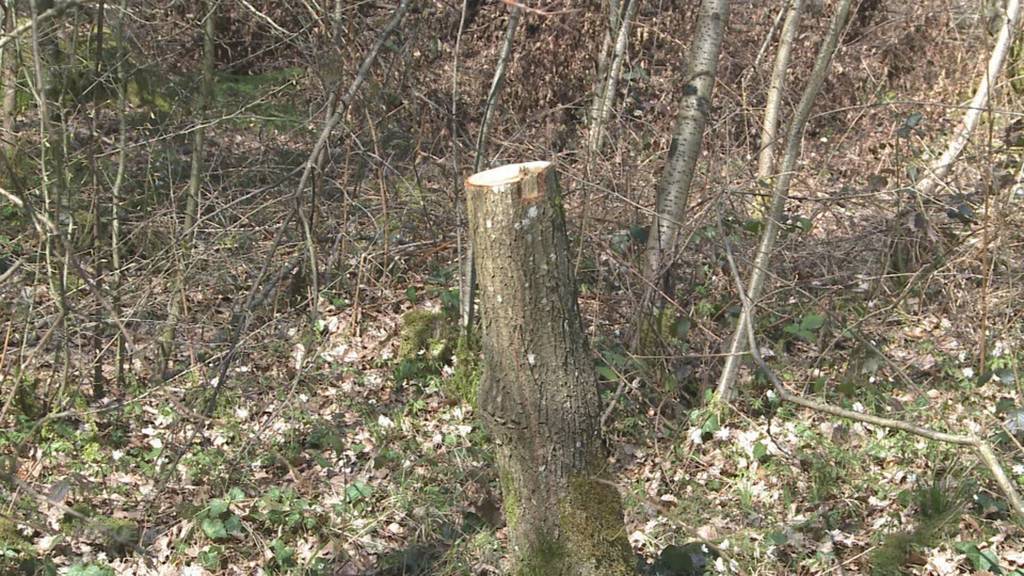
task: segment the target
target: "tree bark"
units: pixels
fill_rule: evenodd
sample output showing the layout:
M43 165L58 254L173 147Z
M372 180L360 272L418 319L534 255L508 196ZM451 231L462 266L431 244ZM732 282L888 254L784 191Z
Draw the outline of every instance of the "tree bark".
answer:
M1020 0L1007 0L1005 13L999 33L982 78L974 95L968 105L960 126L954 134L942 156L931 165L928 175L918 182L915 188L920 199L931 195L948 174L952 166L962 152L979 123L982 115L988 109L990 93L994 82L1000 76L1003 65L1013 43L1014 34L1019 33L1018 26L1020 18Z
M16 45L11 43L3 48L2 57L2 66L3 98L2 112L3 116L2 125L4 133L2 138L4 150L10 157L14 151L16 139L15 130L16 106L16 86L18 70L18 55ZM14 27L15 0L3 0L3 31L5 35L11 34Z
M685 87L675 131L662 177L656 204L656 211L648 242L648 278L650 286L659 286L667 275L668 254L674 249L681 223L685 217L692 182L705 128L710 110L712 94L724 31L728 18L728 0L702 0L696 34L689 60Z
M554 167L548 161L508 165L473 175L466 182L470 230L476 249L482 320L483 375L478 396L478 409L497 446L498 464L516 574L551 576L632 575L634 563L625 532L620 497L613 483L606 479L606 451L600 435L600 409L595 377L576 302L576 288L569 255L561 197Z
M624 60L633 18L641 0L625 0L629 2L618 29L611 62L611 66L604 81L604 86L600 88L594 100L591 116L592 120L588 141L588 151L591 159L599 152L604 140L604 128L610 116Z
M60 51L56 36L57 30L55 26L48 26L42 30L41 15L51 2L44 0L30 0L33 65L41 144L39 157L40 173L40 186L46 215L60 226L66 214L64 144L62 97L63 86L60 77ZM68 328L67 280L68 262L71 256L70 245L60 246L60 229L48 230L45 242L45 254L47 275L54 300L58 303L60 332L63 336L59 349L62 354L63 378L62 391L69 382L70 358ZM59 79L53 82L54 75ZM58 253L63 247L63 254Z
M521 8L510 5L506 34L495 70L490 90L486 102L476 144L474 163L474 172L480 171L485 163L486 149L491 123L503 86L514 43L515 35L522 12ZM476 278L474 264L474 246L471 239L467 244L464 258L462 284L460 292L460 322L461 336L466 342L470 338L474 324L476 289Z
M827 78L833 55L838 45L840 37L849 18L851 0L840 0L828 32L819 50L809 80L793 118L787 136L786 150L781 169L774 183L771 206L754 260L747 290L747 294L751 301L756 304L766 279L775 242L777 238L794 171L801 152L803 133L815 101ZM744 307L730 344L726 370L738 370L738 357L745 351L744 328L750 312ZM734 379L723 372L716 389L714 403L719 404L729 399Z
M100 105L93 102L93 112L89 120L90 138L90 145L88 153L91 185L93 195L91 202L93 211L92 215L91 240L94 265L98 282L104 277L107 262L102 253L104 247L103 212L99 191L101 187L96 155L102 143L96 126ZM104 343L102 309L98 308L94 314L95 327L92 334L93 356L92 361L93 375L93 398L101 398L105 396L106 388L103 372ZM95 25L92 43L94 78L100 78L103 66L103 46L105 7L105 0L99 0L95 14Z
M781 98L793 44L799 24L802 10L803 0L793 0L790 4L779 42L777 53L766 101L766 106L762 129L757 173L758 185L764 182L770 182L775 176L775 162L774 151L778 128L778 118L781 107ZM746 351L744 340L738 332L733 336L717 387L720 396L728 394L736 379L743 356ZM764 199L758 197L755 203L757 213L764 218L768 217L771 206L771 197Z
M120 291L122 286L121 233L122 192L127 164L127 98L128 82L125 62L128 56L128 50L126 44L126 23L128 7L128 0L120 0L118 20L115 40L117 47L117 57L115 66L117 86L118 155L115 179L111 189L111 214L110 235L112 272L111 277L112 304L115 315L119 317L121 308ZM125 350L125 341L122 335L118 332L116 344L115 370L118 390L124 385Z
M782 97L794 42L801 18L803 0L792 0L787 11L786 19L780 36L773 70L768 89L760 139L760 149L758 157L757 180L766 182L775 175L775 151ZM766 216L770 203L770 197L763 200L758 196L758 212Z

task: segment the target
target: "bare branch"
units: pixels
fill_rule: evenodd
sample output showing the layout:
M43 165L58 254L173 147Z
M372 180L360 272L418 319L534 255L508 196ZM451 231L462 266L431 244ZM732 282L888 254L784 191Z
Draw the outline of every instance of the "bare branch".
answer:
M940 183L948 174L953 164L962 152L979 123L983 113L988 109L990 93L993 84L1000 74L1016 33L1020 17L1020 0L1007 0L1005 16L995 45L990 56L985 72L976 91L967 108L959 128L953 136L942 156L931 165L928 175L919 182L916 187L919 197L926 197L933 193Z
M32 19L13 29L11 32L0 37L0 48L2 48L7 44L22 34L41 24L47 20L58 16L62 14L68 9L84 3L84 0L59 0L53 7L39 14L37 18Z
M816 411L863 423L904 432L938 442L974 448L993 475L1019 522L1024 522L1024 503L988 443L973 436L942 432L900 420L852 411L806 398L789 392L780 379L764 360L758 347L755 334L753 302L745 290L737 269L728 237L723 234L726 257L731 274L742 303L744 313L741 317L745 322L738 329L741 334L745 332L751 355L758 367L768 378L774 390L782 400Z

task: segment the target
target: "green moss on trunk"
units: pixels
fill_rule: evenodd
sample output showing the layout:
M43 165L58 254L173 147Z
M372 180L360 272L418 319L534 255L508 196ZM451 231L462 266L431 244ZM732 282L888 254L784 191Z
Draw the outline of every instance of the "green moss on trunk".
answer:
M634 576L636 564L627 540L621 515L621 500L615 487L607 481L592 477L576 477L570 481L569 492L561 501L557 534L533 534L527 548L517 552L517 575L522 576L578 576L599 574L603 576ZM503 478L502 487L506 499L505 506L510 529L515 530L514 502L509 502L509 495L516 495L515 489Z
M611 483L596 477L578 477L570 479L568 496L564 501L561 512L561 526L566 538L568 555L572 563L578 566L591 565L582 573L603 574L613 576L634 574L632 567L632 554L625 531L622 515L622 502L617 490Z
M454 372L449 380L449 384L446 388L446 392L459 398L470 405L476 406L477 388L481 376L480 347L479 338L464 335L459 337L454 354Z

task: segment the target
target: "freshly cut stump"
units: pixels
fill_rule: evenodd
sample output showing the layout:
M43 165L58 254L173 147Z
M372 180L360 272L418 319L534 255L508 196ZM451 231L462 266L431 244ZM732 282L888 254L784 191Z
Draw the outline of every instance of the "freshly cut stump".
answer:
M635 574L635 563L624 529L621 500L613 482L606 476L606 452L600 436L600 410L596 379L579 315L559 187L554 166L548 162L533 162L503 166L473 175L466 182L470 232L475 246L481 308L484 371L478 394L478 410L496 444L502 493L516 575L614 576Z

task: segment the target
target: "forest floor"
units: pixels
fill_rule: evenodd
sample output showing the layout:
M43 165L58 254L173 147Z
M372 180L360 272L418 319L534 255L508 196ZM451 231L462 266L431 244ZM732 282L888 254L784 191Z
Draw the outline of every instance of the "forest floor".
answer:
M54 359L59 345L39 334L56 315L38 259L0 287L4 307L0 438L0 574L169 574L476 575L505 574L508 544L491 446L477 419L455 355L460 194L453 191L450 150L427 140L448 129L429 117L431 91L403 101L407 85L387 91L387 78L372 86L372 104L355 111L316 200L321 295L310 304L301 233L295 233L270 257L275 231L289 209L288 174L307 154L314 134L293 84L302 72L284 67L256 83L226 74L220 80L221 120L209 129L209 198L188 267L187 306L171 371L156 370L153 351L171 300L176 213L164 190L181 190L188 171L187 132L139 141L157 152L129 167L139 205L129 206L130 251L124 302L140 345L122 387L91 394L92 323L73 326L65 342L80 363L66 372ZM762 224L747 217L749 197L759 193L742 140L751 120L721 113L709 131L685 249L677 262L677 304L653 354L628 352L647 213L670 132L673 71L635 75L604 164L591 171L568 144L556 151L541 146L544 119L517 117L498 127L502 159L554 157L562 174L581 305L607 414L605 433L631 543L647 573L665 547L702 541L717 551L709 570L736 575L1024 575L1024 538L988 471L972 451L783 404L753 364L743 367L735 404L719 417L701 408L714 384L740 306L722 248L727 236L745 274ZM923 237L903 194L910 174L955 113L868 85L854 64L879 39L854 37L810 131L767 295L758 307L757 329L764 357L789 388L849 409L991 440L1017 489L1024 489L1024 325L1021 308L1024 249L1023 201L999 181L999 169L1016 174L1024 151L999 139L1007 119L991 122L987 145L974 145L957 180L970 193L945 195L936 220L939 238ZM230 329L265 263L289 270L234 344ZM0 213L0 249L30 261L41 248L32 228L13 211ZM481 95L494 51L486 41L467 37L466 92ZM521 78L536 71L527 56L511 71L509 100L529 110L540 93ZM746 41L723 61L723 86L741 86L741 57L759 43ZM940 101L957 101L955 85L936 95L922 88L923 67L903 69L908 84ZM722 110L746 109L738 90L720 89ZM133 105L140 132L157 112ZM1020 110L1018 94L996 103L1005 110ZM431 73L447 91L450 68ZM99 380L113 383L116 371L107 363ZM799 48L805 57L815 46L812 32ZM564 30L537 27L553 38ZM15 379L12 365L30 366Z
M17 472L21 481L7 514L41 523L28 537L11 522L4 529L7 554L30 550L40 563L73 568L67 574L289 573L330 574L500 574L507 543L490 450L470 405L445 392L449 367L395 376L402 330L396 314L356 323L350 311L324 306L315 345L300 337L302 316L283 316L248 361L233 367L230 385L220 390L213 419L203 421L188 394L211 394L191 384L192 374L155 387L138 383L132 401L113 410L98 408L48 422ZM713 543L727 561L724 574L912 574L1022 573L1024 546L999 495L971 452L872 427L842 422L774 403L762 385L744 384L749 408L718 422L705 420L699 411L680 410L667 391L647 389L615 352L606 352L600 373L629 378L629 392L619 400L607 432L626 512L629 537L637 552L652 560L664 546L698 540ZM981 385L972 359L917 349L924 336L910 332L908 352L932 358L937 379L955 384L942 388L903 382L867 358L853 391L832 392L839 404L953 431L991 430L1005 386L1014 386L1016 372L1005 372ZM820 370L784 359L772 364L794 384L821 385ZM430 286L420 286L413 301L395 293L403 308L439 309ZM7 444L30 432L33 421L4 432ZM939 320L919 328L940 337L949 330ZM998 344L996 359L1010 359L1010 344ZM1024 464L1011 467L1017 482L1024 480ZM181 445L195 446L179 460ZM606 400L617 384L606 381Z

